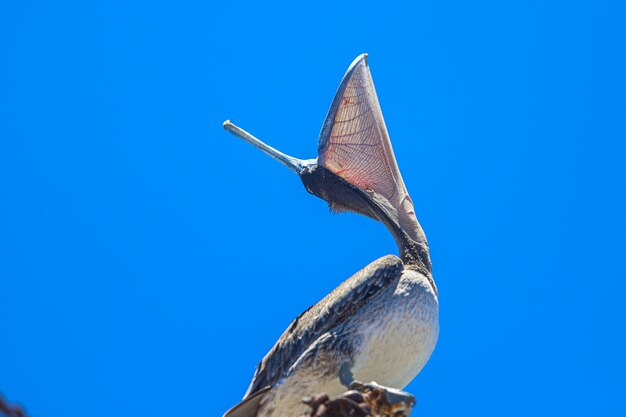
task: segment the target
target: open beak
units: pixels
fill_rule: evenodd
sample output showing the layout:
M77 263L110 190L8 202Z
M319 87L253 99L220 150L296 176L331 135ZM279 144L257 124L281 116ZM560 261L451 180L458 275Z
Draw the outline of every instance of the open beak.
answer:
M367 61L367 54L362 54L353 61L341 82L327 115L319 137L317 159L301 160L287 155L269 146L227 120L223 125L226 130L250 143L299 175L308 192L328 202L334 211L353 211L381 221L386 224L398 242L403 259L413 262L420 262L429 270L431 265L426 237L415 215L414 206L402 178L390 141ZM419 161L419 155L413 159Z

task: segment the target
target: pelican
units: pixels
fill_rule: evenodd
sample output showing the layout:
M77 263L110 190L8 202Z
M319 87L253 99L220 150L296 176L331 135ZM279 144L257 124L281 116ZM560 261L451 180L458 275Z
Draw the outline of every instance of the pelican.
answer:
M326 201L334 212L352 211L382 222L392 234L398 247L399 256L388 255L374 261L345 281L324 298L296 318L258 365L243 400L225 413L223 417L299 417L306 409L302 397L323 392L336 397L348 388L363 387L363 380L384 389L391 403L413 398L401 390L421 371L433 352L438 336L438 292L434 281L427 239L416 217L413 204L400 174L382 114L367 61L367 54L362 54L353 61L342 80L327 115L319 137L317 159L302 160L287 155L269 146L227 120L223 125L226 130L250 143L297 174L308 192Z

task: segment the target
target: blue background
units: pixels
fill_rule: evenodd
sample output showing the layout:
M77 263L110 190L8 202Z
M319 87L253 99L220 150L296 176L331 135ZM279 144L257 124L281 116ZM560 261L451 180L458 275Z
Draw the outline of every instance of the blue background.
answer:
M330 216L324 202L306 194L297 177L255 149L221 130L226 117L287 153L304 158L315 157L318 132L344 71L357 55L366 51L402 173L430 242L440 297L441 336L431 361L408 389L418 397L417 416L626 416L626 305L626 220L625 164L626 150L626 5L617 1L409 2L312 2L308 4L253 2L106 2L102 3L3 1L0 10L0 393L25 405L32 417L220 415L243 395L257 363L294 317L368 262L397 249L384 226L353 214Z

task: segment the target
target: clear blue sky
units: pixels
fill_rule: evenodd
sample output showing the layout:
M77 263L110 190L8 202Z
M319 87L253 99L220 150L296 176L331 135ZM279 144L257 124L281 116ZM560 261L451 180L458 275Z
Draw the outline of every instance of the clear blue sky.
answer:
M219 416L243 395L255 366L291 320L354 272L379 256L397 251L384 226L356 215L330 215L323 202L307 194L294 174L220 128L227 117L282 150L302 158L315 157L318 132L343 73L358 54L366 52L402 173L430 242L435 276L440 292L441 337L431 361L408 389L418 397L417 416L626 416L626 303L626 24L626 6L619 1L351 2L270 3L266 2L109 2L96 6L81 2L32 2L8 0L0 9L0 393L25 405L32 416L58 417L159 416Z

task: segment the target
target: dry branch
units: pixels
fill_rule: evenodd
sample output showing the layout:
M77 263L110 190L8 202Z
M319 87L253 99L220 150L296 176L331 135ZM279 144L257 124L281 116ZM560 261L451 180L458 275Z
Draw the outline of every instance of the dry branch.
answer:
M8 404L4 398L0 394L0 415L7 417L26 417L25 411L21 406Z
M355 391L348 391L337 398L332 400L325 394L320 394L304 400L311 409L306 417L408 417L412 409L413 403L408 401L391 405L387 400L382 389L376 388L369 388L365 392Z

